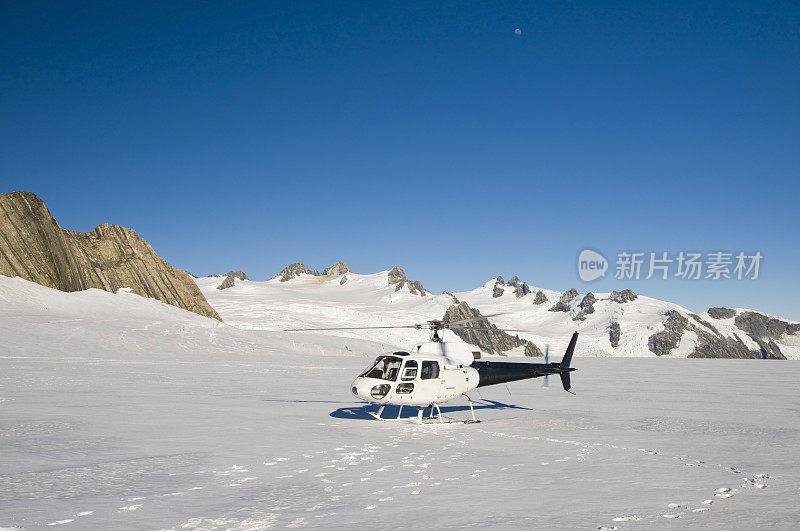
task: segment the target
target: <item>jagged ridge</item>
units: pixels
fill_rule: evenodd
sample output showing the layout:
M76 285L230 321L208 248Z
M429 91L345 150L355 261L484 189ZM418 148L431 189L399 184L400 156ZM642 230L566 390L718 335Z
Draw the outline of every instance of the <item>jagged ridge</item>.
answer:
M16 276L53 288L70 292L94 288L115 292L121 288L130 288L134 293L155 299L209 317L220 319L217 313L209 304L188 273L174 268L155 253L151 246L132 229L104 223L99 225L90 233L70 231L61 227L38 196L28 192L0 193L0 274L12 277Z

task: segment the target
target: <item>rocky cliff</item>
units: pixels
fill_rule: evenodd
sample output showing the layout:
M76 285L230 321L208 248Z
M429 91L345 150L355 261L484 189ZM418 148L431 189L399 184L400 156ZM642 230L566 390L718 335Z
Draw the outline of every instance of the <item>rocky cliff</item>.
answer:
M350 266L342 261L337 261L336 263L320 272L316 270L311 269L302 263L293 263L286 267L275 276L282 282L286 282L298 277L302 274L314 276L335 277L351 272Z
M452 330L460 338L470 344L477 346L488 354L502 354L507 351L525 345L525 355L531 357L542 357L542 353L534 343L509 334L501 330L495 325L490 323L488 319L482 315L480 311L470 307L465 301L450 306L446 311L442 321L453 322L468 319L476 319L462 327L453 326Z
M420 281L412 281L408 280L403 270L395 265L388 273L388 285L395 285L395 291L400 291L404 285L408 285L409 291L410 293L415 295L426 296L427 293Z
M131 288L133 293L159 300L204 316L220 319L189 275L185 272L174 268L156 254L152 247L133 230L105 223L99 225L90 233L70 231L61 227L38 196L27 192L0 193L0 275L16 276L50 287L69 292L96 288L115 293L119 288Z

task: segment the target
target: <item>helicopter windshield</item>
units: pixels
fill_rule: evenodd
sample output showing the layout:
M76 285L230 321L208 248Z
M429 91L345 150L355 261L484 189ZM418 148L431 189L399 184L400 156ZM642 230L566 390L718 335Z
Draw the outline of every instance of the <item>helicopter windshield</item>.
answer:
M402 361L402 358L391 356L380 356L374 366L361 375L364 377L380 379L390 381L396 381Z

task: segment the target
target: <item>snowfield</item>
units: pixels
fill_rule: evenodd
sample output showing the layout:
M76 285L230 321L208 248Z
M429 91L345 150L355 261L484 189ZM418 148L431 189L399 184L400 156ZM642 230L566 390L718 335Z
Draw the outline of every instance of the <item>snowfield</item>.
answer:
M488 315L500 314L490 320L501 328L525 330L515 334L532 341L543 351L549 345L553 354L562 354L574 330L581 333L580 347L574 354L578 357L656 357L647 347L649 337L663 330L668 311L677 311L688 317L692 312L676 304L639 295L636 300L622 304L608 300L609 293L596 293L595 311L583 321L575 321L583 294L574 299L568 312L549 312L562 293L542 288L549 301L539 305L532 304L538 287L531 286L531 294L517 298L508 285L501 296L493 297L494 278L475 290L450 294L418 296L409 293L407 285L399 291L387 283L387 271L367 275L347 273L347 283L340 285L340 277L318 277L305 274L287 282L281 282L276 278L266 281L236 281L236 286L222 290L216 289L224 278L208 277L195 279L203 294L225 322L242 329L275 330L295 328L349 327L406 325L442 318L447 308L454 304L453 296ZM405 330L346 330L325 332L325 335L360 338L408 348L429 338L425 331ZM757 343L733 325L734 319L715 319L704 312L698 315L726 336L739 338L751 349L758 349ZM787 359L800 359L800 336L786 336L774 339ZM685 358L697 348L697 335L687 331L677 347L670 352L669 357ZM610 344L609 329L613 321L622 325L619 345L615 348ZM445 336L448 341L463 341L449 331Z
M379 352L411 340L391 335L373 338L268 331L290 326L326 325L340 319L362 321L355 294L351 307L333 302L320 308L296 295L267 301L246 283L208 297L227 325L130 293L112 294L97 290L67 294L18 279L0 279L0 528L129 529L194 529L479 527L556 529L798 528L800 492L800 398L797 393L800 365L795 361L582 357L580 339L572 376L574 396L562 391L557 381L530 380L476 390L478 425L374 421L365 413L375 409L353 399L350 382ZM373 318L374 324L401 322L423 313L439 318L447 305L436 298L393 293L382 304L387 309ZM449 419L465 419L468 414L465 402L455 401L442 408ZM557 361L564 349L553 340L551 353Z

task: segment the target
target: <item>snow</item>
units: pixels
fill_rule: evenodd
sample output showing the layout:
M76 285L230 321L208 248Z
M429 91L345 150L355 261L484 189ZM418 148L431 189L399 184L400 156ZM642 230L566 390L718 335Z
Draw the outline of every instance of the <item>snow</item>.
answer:
M753 528L759 526L796 527L800 521L795 507L800 489L798 398L796 390L800 367L796 362L662 358L576 358L572 396L538 379L482 389L474 395L481 424L418 425L408 421L379 423L365 413L374 409L352 399L350 382L386 345L348 337L241 329L127 293L86 292L64 293L21 280L0 277L0 528L143 529L385 528L482 526L512 528ZM438 304L394 295L382 304L399 308L383 317L387 322ZM465 403L456 400L442 408L448 418L463 419L469 414ZM248 282L242 282L231 297L247 297ZM282 317L285 324L299 324L299 311Z
M276 278L266 281L237 281L234 287L223 290L216 289L220 279L213 277L195 279L202 292L224 321L239 328L254 330L279 330L291 328L351 327L405 325L442 318L448 307L454 303L453 297L447 294L421 296L409 294L407 287L398 292L387 281L387 271L366 275L347 273L348 281L343 285L338 284L341 277L330 278L305 275L287 282L281 282ZM574 321L583 294L573 300L570 313L548 311L562 293L532 286L530 294L517 298L510 286L505 287L501 297L493 297L494 278L475 290L452 293L455 297L486 315L499 314L490 321L502 328L525 330L516 334L535 343L543 351L549 345L553 354L563 352L573 332L579 330L581 337L576 357L656 357L647 347L649 337L662 330L668 312L678 311L702 328L707 328L688 316L693 312L678 305L640 295L636 300L622 304L609 301L609 293L596 293L595 311L584 321ZM325 335L359 338L407 348L427 339L426 331L392 330L325 331ZM734 326L734 319L714 320L705 312L699 315L725 336L738 337L751 349L758 349L756 342ZM697 334L687 331L678 346L670 352L669 357L686 357L697 348ZM776 342L788 359L800 359L800 339L787 336ZM609 326L616 321L620 322L621 334L618 346L612 348L609 338ZM539 305L533 305L536 292L542 289L549 301ZM453 334L446 333L447 341L462 341ZM521 350L507 355L523 354Z

